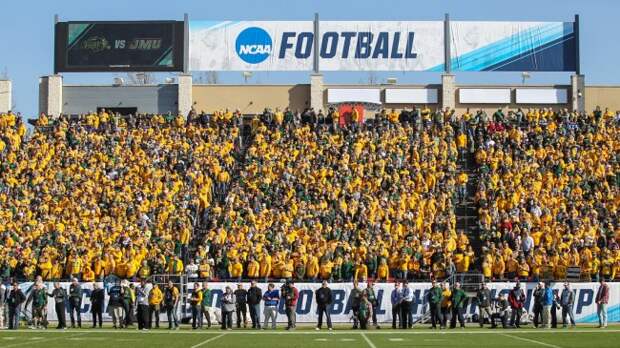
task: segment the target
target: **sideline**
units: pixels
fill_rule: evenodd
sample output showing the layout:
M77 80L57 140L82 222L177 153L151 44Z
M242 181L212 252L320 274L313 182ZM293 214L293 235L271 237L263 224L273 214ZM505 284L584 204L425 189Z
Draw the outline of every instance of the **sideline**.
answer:
M361 335L368 344L370 347L371 348L377 348L372 341L368 338L364 332L362 332Z
M47 342L63 339L69 339L89 334L89 332L83 332L78 334L67 337L61 336L53 338L47 339L46 339L44 343L49 343ZM30 342L25 342L14 344L3 346L2 345L3 348L16 347L26 345L32 345L36 344L36 341L28 341Z
M561 348L561 347L556 345L550 344L543 342L531 339L521 337L503 333L500 335L507 337L523 341L549 347L554 348Z
M200 343L190 347L191 348L197 348L204 345L208 343L216 340L226 335L228 333L225 333L212 337Z

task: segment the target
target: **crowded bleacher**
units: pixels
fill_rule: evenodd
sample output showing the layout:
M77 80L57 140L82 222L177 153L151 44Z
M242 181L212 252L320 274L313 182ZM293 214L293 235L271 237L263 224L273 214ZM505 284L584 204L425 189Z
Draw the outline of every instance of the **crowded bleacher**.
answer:
M122 278L144 278L156 273L187 274L203 279L286 279L343 281L373 279L380 281L443 279L455 273L480 272L488 279L565 279L569 268L579 267L582 279L616 279L620 270L620 116L604 109L581 115L562 110L499 110L490 116L483 111L458 115L453 111L422 109L381 112L365 123L338 124L334 109L328 115L270 111L245 124L250 135L241 140L241 115L226 110L186 117L169 115L122 117L104 112L54 119L41 114L29 135L22 118L11 113L0 116L0 276L32 279L39 274L46 280L76 277L86 282L112 275ZM479 213L473 235L457 228L456 206L473 200ZM467 189L470 178L456 166L472 157L478 178L475 192Z

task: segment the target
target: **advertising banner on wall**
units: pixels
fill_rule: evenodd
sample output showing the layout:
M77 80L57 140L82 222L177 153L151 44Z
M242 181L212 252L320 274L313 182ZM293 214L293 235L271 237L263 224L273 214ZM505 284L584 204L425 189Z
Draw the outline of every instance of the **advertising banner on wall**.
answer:
M313 69L314 39L314 27L312 21L229 21L223 22L201 21L190 21L190 70L266 70L270 71L287 70L296 70L307 71ZM423 71L443 63L443 22L379 21L321 21L318 44L320 69L326 71L361 71L368 70L397 71Z
M56 24L55 43L55 72L137 71L182 71L184 55L184 23L179 21L145 21L143 22L61 22Z
M574 313L577 323L597 323L597 309L595 298L599 283L573 283L572 288L575 293ZM351 322L352 312L350 295L352 287L352 283L335 283L329 285L332 290L333 301L330 307L332 322L343 323ZM301 323L313 323L317 322L315 290L322 286L318 283L300 283L295 285L299 291L299 300L296 307L297 315L297 321ZM379 305L376 309L378 321L391 323L392 315L390 297L395 285L389 283L375 284L375 291ZM427 293L431 284L425 283L413 283L409 286L413 293L414 300L411 307L412 317L417 318L424 314L428 307L426 303ZM610 302L607 306L609 322L620 322L620 283L609 283L610 289ZM209 283L209 287L213 292L214 313L219 313L219 309L223 292L227 285L236 290L236 283ZM91 306L89 298L92 288L92 284L83 284L82 320L91 320ZM489 283L493 299L501 293L508 293L515 283ZM533 293L536 283L529 283L525 285L526 301L525 308L531 315L534 304ZM465 313L465 317L470 317L477 313L477 305L472 301L468 301ZM281 323L286 321L284 302L280 300L279 312L277 321ZM49 301L48 306L48 320L56 320L53 301ZM31 287L32 283L25 283L20 286L25 293ZM557 283L553 288L561 292L563 284ZM262 283L258 286L265 292L267 284ZM70 283L62 283L61 286L68 290ZM111 321L111 317L105 312L104 320ZM47 288L51 293L52 283L46 283ZM249 287L249 283L243 283L245 290ZM190 309L185 307L185 313L189 315ZM161 319L166 321L166 315L162 314ZM106 306L109 299L106 292ZM361 284L361 289L366 286ZM277 288L282 284L276 284Z
M576 71L576 42L573 22L483 22L451 21L450 25L451 35L451 65L452 71ZM435 71L443 71L443 66L436 66Z
M318 44L315 48L313 21L190 21L190 70L269 71L308 71L313 69L313 54L317 51L320 71L444 71L444 21L319 21ZM473 22L458 21L450 23L451 71L574 71L576 67L576 40L573 22Z

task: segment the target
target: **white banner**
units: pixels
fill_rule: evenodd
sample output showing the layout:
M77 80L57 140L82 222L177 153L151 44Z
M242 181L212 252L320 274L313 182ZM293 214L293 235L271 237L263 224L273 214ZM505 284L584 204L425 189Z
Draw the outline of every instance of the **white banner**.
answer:
M574 310L576 322L589 323L597 322L596 305L594 300L599 286L599 283L575 283L571 285L575 293L575 301ZM352 288L352 283L335 283L329 285L332 290L333 302L330 309L333 323L349 323L352 315L349 293ZM314 291L320 287L320 283L300 283L295 285L299 291L299 300L297 306L297 321L301 323L313 323L317 321L315 296ZM392 318L390 296L395 284L389 283L379 283L374 286L379 305L376 309L378 322L391 322ZM413 283L408 286L413 290L414 298L411 309L415 319L420 316L427 310L426 299L426 294L430 286L430 283ZM610 300L608 306L608 317L610 322L620 322L620 283L609 283L610 289ZM92 288L92 284L83 284L82 317L83 322L91 320L89 296ZM236 290L236 283L209 283L209 288L213 290L214 307L219 307L222 293L227 285ZM492 293L492 297L497 297L501 291L506 293L513 288L515 283L490 283L489 287ZM524 290L527 296L525 308L531 313L533 306L533 293L536 283L528 283ZM470 300L466 307L466 317L477 313L477 306ZM53 300L50 299L48 306L48 320L56 320ZM283 300L279 307L278 322L286 322ZM25 283L20 286L25 293L31 287L32 283ZM553 288L561 292L563 287L562 283L556 283ZM103 317L105 321L111 321L111 317L105 312ZM262 283L258 285L264 292L268 284ZM45 283L50 293L53 283ZM68 290L70 283L62 283L62 287ZM250 283L243 283L244 288L248 289ZM186 307L186 314L190 316L190 310ZM162 314L161 319L166 321L166 315ZM109 300L106 292L105 306ZM277 290L282 284L276 284ZM263 319L261 305L261 320ZM361 284L361 288L366 287ZM190 284L190 288L194 285Z
M279 71L294 70L307 71L313 69L314 39L314 26L312 21L190 21L190 70L230 70L234 71L259 70ZM419 22L403 21L321 21L319 28L319 66L321 71L353 71L368 70L391 71L416 71L427 70L443 64L443 21L423 21Z
M304 71L312 70L313 58L313 21L190 21L190 55L189 62L191 71L248 71L252 70L291 71L299 70Z

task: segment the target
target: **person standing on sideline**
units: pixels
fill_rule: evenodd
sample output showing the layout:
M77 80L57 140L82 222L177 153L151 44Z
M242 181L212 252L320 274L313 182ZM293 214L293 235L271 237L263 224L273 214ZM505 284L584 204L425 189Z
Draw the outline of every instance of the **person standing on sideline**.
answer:
M108 289L109 300L108 301L108 311L111 315L113 320L113 329L121 328L121 329L125 326L124 299L124 295L125 287L121 286L119 281L117 280L114 286Z
M172 281L169 280L164 292L164 303L166 307L166 312L169 325L169 330L175 329L179 329L179 323L177 313L177 308L180 296L178 288L174 285Z
M376 309L378 306L378 302L375 291L374 286L374 284L372 280L368 280L366 289L364 289L364 293L372 306L372 321L373 325L376 329L380 329L380 328L379 324L378 326Z
M510 326L513 327L520 328L520 322L522 314L522 310L524 306L526 298L524 291L521 288L520 282L518 279L515 286L510 292L508 296L508 301L511 307L511 311Z
M19 318L20 316L22 303L26 300L26 297L21 290L18 283L15 280L12 284L12 288L7 298L7 304L9 308L9 324L8 328L12 330L17 330L19 326Z
M149 328L153 328L153 316L155 319L155 328L159 329L160 325L161 304L163 300L163 294L158 284L154 284L149 294L148 300L149 306Z
M65 302L67 299L67 295L65 289L61 287L59 282L54 282L54 288L48 296L54 298L55 310L58 322L56 329L66 329L66 313Z
M367 330L369 318L372 316L373 307L369 300L368 301L368 296L366 292L363 292L360 301L360 305L358 311L358 318L360 325L360 330Z
M202 295L200 284L197 281L194 285L192 294L190 298L190 303L192 315L192 329L197 330L199 326L202 315L201 311Z
M488 318L490 322L492 316L491 309L491 294L488 288L486 283L482 283L480 288L477 293L476 297L478 302L479 312L479 326L483 328L485 318Z
M451 298L452 310L451 317L450 328L455 328L456 326L457 318L461 328L465 327L463 314L464 310L465 302L467 301L467 297L459 282L456 282L453 289L451 293Z
M235 305L236 301L235 296L232 290L233 289L226 285L225 292L222 297L221 314L222 312L222 330L232 330L232 316L236 306Z
M543 285L544 294L542 303L543 307L543 321L544 325L542 327L549 329L551 328L551 308L554 303L554 295L549 283Z
M286 330L292 330L296 328L296 311L297 303L299 296L298 289L294 285L294 281L288 281L283 288L284 290L282 295L285 301L287 320L288 318L288 324Z
M150 329L149 322L150 322L149 315L149 296L151 289L150 285L145 281L147 280L142 279L139 286L136 289L136 297L137 309L138 329L146 331L146 330Z
M211 312L212 302L213 298L211 289L208 286L208 282L204 280L202 287L201 314L199 322L199 328L203 328L204 319L206 318L207 322L207 329L211 328Z
M541 282L539 282L533 293L534 302L533 311L533 321L534 327L538 328L543 322L542 316L543 308L543 303L545 291L544 290L544 284Z
M449 285L446 281L443 285L442 295L441 308L441 322L440 329L446 329L447 325L450 320L452 302L451 301L451 297L452 293L450 289Z
M399 285L398 281L395 281L394 286L394 288L391 293L391 299L390 297L392 308L392 329L396 329L397 328L396 323L401 323L399 322L403 319L400 319L400 302L401 302Z
M318 332L322 327L323 319L323 315L325 315L327 324L328 330L332 331L332 326L331 317L329 311L329 307L333 300L331 289L329 288L326 280L323 280L321 287L315 291L315 295L317 304L318 319L318 323L316 329Z
M236 316L237 328L241 328L241 322L243 322L243 327L246 328L247 326L247 291L243 287L242 283L238 283L237 288L234 292L235 298L236 312Z
M443 294L442 290L435 280L433 280L431 289L429 291L428 296L428 300L431 319L431 329L437 329L437 324L441 325L440 318L441 318L441 314L440 310Z
M5 320L4 313L6 300L8 295L9 291L2 281L1 277L0 279L0 330L4 329L6 327L5 324Z
M92 319L93 323L92 328L97 327L97 321L100 329L102 326L102 315L104 308L104 301L105 295L103 289L99 287L98 283L94 282L93 285L93 289L90 295L91 307Z
M77 318L77 326L81 329L81 311L82 295L83 295L81 286L78 282L78 278L73 278L69 290L69 307L71 324L71 328L75 328L75 321L74 312Z
M260 303L262 296L262 291L257 285L255 280L251 280L251 285L248 291L247 298L250 316L252 323L252 329L261 329L260 320Z
M411 320L412 319L410 314L411 306L413 299L413 291L409 288L407 280L403 280L402 284L401 293L401 301L400 305L401 313L401 322L400 329L406 329L411 328L413 324Z
M564 288L561 293L560 298L560 304L562 311L562 318L563 328L567 328L567 315L570 320L571 327L576 327L575 323L573 310L574 300L574 293L570 287L570 283L566 282L564 284Z
M268 289L263 296L264 304L264 321L263 330L267 329L269 321L271 320L271 328L275 330L276 329L277 309L279 302L280 298L279 291L275 287L274 283L268 283Z
M47 296L47 291L42 281L37 281L32 291L32 308L33 328L37 329L42 328L47 329L47 303L48 305Z
M604 277L600 277L600 285L596 296L595 301L597 305L597 313L599 321L599 328L607 328L607 306L609 299L610 292L609 285L605 281Z
M358 329L359 325L359 321L358 319L359 317L358 312L360 304L362 293L358 286L358 281L354 279L353 284L353 288L350 293L351 308L353 312L353 319L354 323L352 329Z

